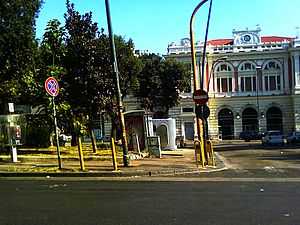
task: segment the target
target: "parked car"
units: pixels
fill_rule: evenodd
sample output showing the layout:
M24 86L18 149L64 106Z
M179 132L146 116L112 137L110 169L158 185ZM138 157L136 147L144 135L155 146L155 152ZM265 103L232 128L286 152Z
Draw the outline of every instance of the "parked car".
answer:
M283 145L284 143L284 137L281 131L267 131L262 138L262 143L264 146L267 145Z
M255 131L244 131L240 133L239 138L246 141L257 140L261 139L261 134L259 132Z
M300 143L300 133L299 131L297 132L293 132L289 133L286 139L288 144Z

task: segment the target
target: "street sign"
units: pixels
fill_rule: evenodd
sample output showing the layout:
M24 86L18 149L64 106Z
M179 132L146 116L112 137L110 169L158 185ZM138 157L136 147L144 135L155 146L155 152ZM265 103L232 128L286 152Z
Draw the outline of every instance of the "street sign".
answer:
M208 118L210 114L210 110L208 106L206 105L197 105L195 111L197 118L201 118L206 119Z
M56 97L58 95L59 89L59 85L57 81L54 77L48 77L44 84L46 92L51 96Z
M208 93L206 91L199 89L195 91L193 95L193 99L195 103L201 105L205 105L207 103L208 99Z

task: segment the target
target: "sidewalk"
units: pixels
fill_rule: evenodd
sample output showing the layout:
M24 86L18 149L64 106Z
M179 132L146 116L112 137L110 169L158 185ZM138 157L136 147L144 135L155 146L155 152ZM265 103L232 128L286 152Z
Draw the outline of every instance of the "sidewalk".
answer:
M202 169L201 165L197 166L194 157L194 149L181 149L183 150L171 151L162 151L162 158L145 158L130 160L130 167L122 167L122 158L118 156L118 171L113 171L112 161L110 156L97 156L95 155L85 156L85 171L81 171L78 157L71 157L62 155L62 161L63 169L58 171L57 155L45 154L38 156L18 154L18 163L12 163L9 155L0 155L0 177L17 176L67 176L71 177L84 176L108 176L106 177L115 176L166 176L183 175L189 173L196 173L220 171L225 168L224 164L216 155L215 159L216 163L216 167L208 166Z

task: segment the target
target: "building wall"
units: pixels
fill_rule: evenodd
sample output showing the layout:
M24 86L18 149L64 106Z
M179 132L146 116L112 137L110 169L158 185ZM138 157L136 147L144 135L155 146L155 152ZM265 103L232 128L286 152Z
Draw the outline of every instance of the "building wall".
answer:
M208 119L209 127L209 135L213 138L218 138L220 133L220 128L218 120L218 113L223 109L227 109L231 110L233 118L233 137L238 138L240 133L245 129L245 118L243 121L243 113L245 109L250 108L257 112L258 131L265 132L270 126L270 118L270 113L269 109L279 109L282 114L282 130L285 134L294 130L300 130L300 41L291 38L268 36L270 37L260 37L260 29L250 31L233 31L234 38L231 44L230 39L221 39L217 41L208 42L208 52L206 60L206 67L204 77L204 89L208 91L210 99L208 103L211 113ZM169 111L169 116L176 119L177 136L185 136L185 122L189 122L194 121L195 116L194 111L189 113L184 113L183 108L189 106L194 108L194 103L192 99L192 94L185 93L182 97L180 104ZM164 57L172 58L184 63L191 63L191 55L189 50L187 41L185 41L181 51L180 45L172 43L169 47L169 53ZM222 92L218 90L218 76L221 81L228 78L227 82L232 82L232 91L228 91ZM247 92L243 84L250 80L245 77L255 77L252 83L252 90ZM231 68L227 71L218 72L217 69L222 64L226 64ZM252 70L242 71L242 66L245 62L249 63L253 66ZM197 60L200 66L202 46L197 46ZM243 38L250 33L253 37L249 43ZM216 46L209 44L221 42L225 44ZM273 90L275 84L276 90Z

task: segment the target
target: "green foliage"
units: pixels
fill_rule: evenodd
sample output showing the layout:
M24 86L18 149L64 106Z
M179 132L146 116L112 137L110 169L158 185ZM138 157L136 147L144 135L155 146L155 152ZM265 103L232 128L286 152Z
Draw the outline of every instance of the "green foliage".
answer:
M21 0L12 0L10 1L6 1L0 4L0 62L0 98L2 102L14 101L15 102L29 100L28 96L31 92L27 88L31 89L33 86L33 79L35 72L35 66L34 58L37 47L34 36L35 30L35 20L39 11L42 1L40 0L25 1ZM23 90L27 90L24 93Z
M109 113L112 118L114 118L117 110L116 97L117 92L116 88L115 77L113 73L109 37L105 34L103 28L99 31L96 23L92 22L92 13L81 14L75 10L74 5L67 1L67 12L65 15L66 24L65 22L66 34L65 38L66 44L66 53L64 59L64 65L66 69L66 73L63 77L63 82L66 92L65 99L70 104L74 118L88 118L92 119L97 117L104 110ZM141 65L138 59L134 56L133 51L134 45L132 40L126 41L120 36L115 36L116 49L120 74L120 84L122 91L123 97L129 94L130 90L135 90L137 87L137 75L141 69ZM90 127L91 120L86 120L86 126Z
M48 65L54 65L56 64L61 65L62 61L62 57L64 56L65 52L65 47L63 39L64 37L65 32L64 27L62 27L60 22L56 19L55 19L48 21L47 26L45 32L43 36L43 40L41 45L42 51L41 53L45 63Z
M27 123L26 130L25 135L26 133L26 139L25 137L26 142L24 144L27 146L48 147L50 144L50 140L51 130L53 130L51 124L50 124L46 115L28 115L26 118Z
M160 117L168 117L168 109L178 104L179 98L179 93L187 89L188 89L190 81L190 74L188 69L185 64L177 62L173 60L164 60L160 57L154 54L146 55L141 57L143 64L143 68L138 78L139 80L139 88L136 94L142 101L142 107L153 112L158 113Z
M96 75L97 65L95 65L97 44L96 46L96 39L98 35L98 31L97 24L92 22L92 14L88 13L81 15L74 9L74 5L67 2L67 13L65 14L66 24L66 30L68 34L66 38L66 55L64 64L68 72L63 77L65 87L67 92L66 98L73 110L74 115L82 114L87 114L93 110L90 110L98 106L95 103L97 97L96 93L99 86L97 85L99 80Z

